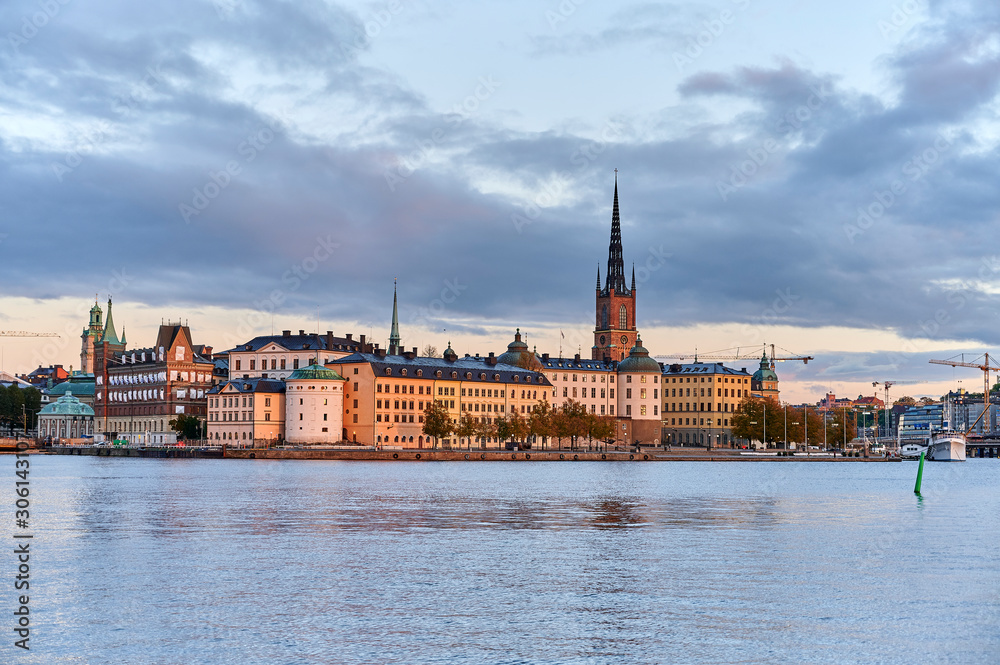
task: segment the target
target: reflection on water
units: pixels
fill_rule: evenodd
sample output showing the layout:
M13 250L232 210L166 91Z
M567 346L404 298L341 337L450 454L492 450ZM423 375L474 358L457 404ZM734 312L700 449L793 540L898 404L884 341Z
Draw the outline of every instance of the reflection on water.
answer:
M410 663L911 662L931 660L971 663L996 662L1000 572L997 550L1000 463L971 460L957 478L939 476L939 491L914 501L910 466L843 464L574 464L348 463L211 460L137 460L48 457L33 462L38 537L37 650L21 658L24 663ZM937 474L928 468L923 487L934 487Z

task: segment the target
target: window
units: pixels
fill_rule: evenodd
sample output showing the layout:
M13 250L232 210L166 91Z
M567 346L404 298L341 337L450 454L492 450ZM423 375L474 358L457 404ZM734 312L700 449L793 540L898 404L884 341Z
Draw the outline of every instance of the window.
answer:
M626 391L626 399L631 399L632 395L632 391L631 388L627 388Z
M358 408L358 401L359 400L355 399L353 401L353 408Z
M328 414L324 413L323 416L323 420L326 421L328 420Z
M610 389L610 399L614 399L615 397L615 389L611 388L613 389ZM613 416L613 406L611 412Z
M303 398L300 398L300 405L303 405L304 401L303 403Z
M286 369L286 362L285 358L281 358L280 363L280 369L282 370Z
M299 415L299 419L300 421L303 420L303 415L301 412Z
M293 360L293 369L298 369L299 367L299 360L300 359L296 358L294 359Z
M353 368L353 374L357 375L359 372L358 368ZM355 389L357 389L356 386ZM356 383L355 386L357 385Z
M255 359L250 359L249 364L249 369L251 370L255 370L255 367L256 363Z
M619 328L623 330L627 329L627 314L626 305L621 305L619 312Z
M647 397L646 389L642 388L641 390L640 388L640 399L646 399Z
M241 360L237 359L236 362L236 370L240 370L241 368Z
M631 405L626 405L626 416L631 416Z
M563 389L563 396L564 398L568 397L568 388L564 386Z
M647 408L646 405L640 405L640 415L645 416Z
M642 375L640 378L640 383L646 383L647 378L646 375Z

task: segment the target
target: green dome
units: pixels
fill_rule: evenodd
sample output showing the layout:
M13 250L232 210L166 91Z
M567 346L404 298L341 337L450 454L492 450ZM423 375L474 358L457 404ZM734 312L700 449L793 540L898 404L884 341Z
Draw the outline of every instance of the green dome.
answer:
M315 364L295 370L286 380L338 380L343 381L347 380L336 371L317 364Z
M48 404L40 411L39 415L49 415L94 416L94 412L91 407L81 402L69 391L55 402Z
M528 345L522 341L519 327L516 331L515 338L507 347L507 351L497 357L497 362L503 364L515 366L532 371L542 371L542 364L535 354L528 350Z
M775 372L771 369L765 352L762 357L759 369L753 374L751 380L756 382L769 381L778 381L778 378Z
M631 349L629 357L623 360L618 366L619 373L661 373L662 369L657 361L649 356L649 352L641 343L641 339L637 338L635 346Z

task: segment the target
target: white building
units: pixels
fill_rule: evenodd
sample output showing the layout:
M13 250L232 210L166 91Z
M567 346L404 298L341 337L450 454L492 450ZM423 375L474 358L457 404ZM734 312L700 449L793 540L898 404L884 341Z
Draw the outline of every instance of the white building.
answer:
M344 385L347 380L334 370L315 364L295 370L285 381L285 438L288 443L334 443L343 440Z
M43 438L62 439L79 439L93 436L94 411L90 406L81 402L68 391L66 394L43 408L38 414L38 426L39 436Z

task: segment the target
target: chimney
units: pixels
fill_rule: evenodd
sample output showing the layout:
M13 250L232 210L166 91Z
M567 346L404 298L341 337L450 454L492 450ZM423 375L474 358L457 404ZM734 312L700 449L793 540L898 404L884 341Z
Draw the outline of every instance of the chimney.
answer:
M352 333L347 333L346 335L346 339L349 341L352 341Z
M305 331L302 329L300 329L299 332L299 336L303 336L305 335Z
M580 354L578 353L574 356L575 361L579 362L581 358Z
M543 353L542 355L542 359L543 361L547 361L551 358L550 357L548 353ZM492 357L492 352L491 355Z
M404 351L402 355L405 359L410 360L414 360L418 356L415 348L411 351Z
M332 331L327 330L325 338L326 348L329 349L333 349L334 345L333 339L333 335Z
M412 352L414 357L416 357L418 353L418 348L416 347L412 347Z
M282 332L282 336L284 337L288 337L291 335L291 331L289 330L283 330Z
M386 349L380 349L376 348L376 355L380 358L384 359L386 356Z

